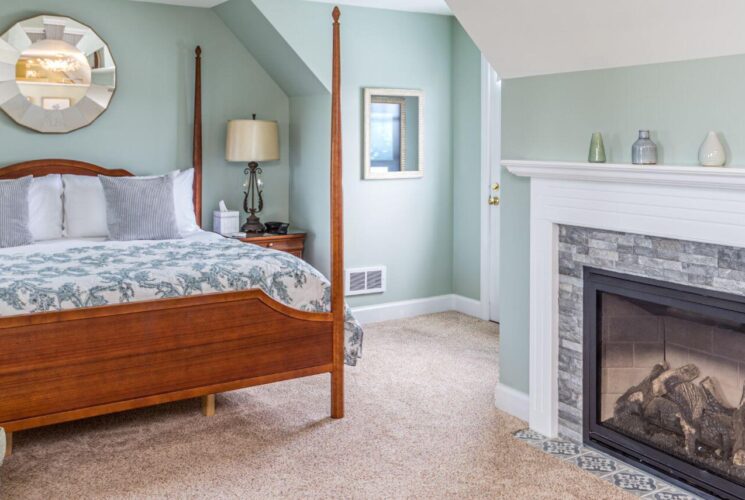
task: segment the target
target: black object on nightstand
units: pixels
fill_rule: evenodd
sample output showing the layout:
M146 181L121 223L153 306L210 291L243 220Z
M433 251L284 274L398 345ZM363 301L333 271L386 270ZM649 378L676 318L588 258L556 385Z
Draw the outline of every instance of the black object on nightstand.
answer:
M279 235L284 235L288 234L289 227L289 223L275 222L267 222L265 225L266 229L266 233L270 234Z

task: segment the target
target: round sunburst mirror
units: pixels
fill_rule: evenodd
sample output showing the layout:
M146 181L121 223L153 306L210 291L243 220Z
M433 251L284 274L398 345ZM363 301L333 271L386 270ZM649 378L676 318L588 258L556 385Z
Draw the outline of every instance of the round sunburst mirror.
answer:
M18 22L0 37L0 106L7 115L20 125L42 133L68 133L91 124L108 108L116 88L116 67L109 48L93 29L70 18L51 15L42 15Z

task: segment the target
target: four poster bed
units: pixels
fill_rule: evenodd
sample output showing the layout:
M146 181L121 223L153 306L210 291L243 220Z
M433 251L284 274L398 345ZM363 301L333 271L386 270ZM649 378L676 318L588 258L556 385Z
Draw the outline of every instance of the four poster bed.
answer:
M0 316L0 428L4 428L10 445L14 432L47 425L190 398L203 397L203 411L209 415L214 411L214 394L274 382L327 373L331 382L331 417L344 417L345 330L351 318L345 316L343 273L342 155L340 93L340 14L338 8L333 13L333 73L331 159L331 248L332 270L330 285L324 280L327 312L289 307L260 289L197 294L92 307L60 308L38 313ZM113 170L72 160L39 160L0 168L0 179L15 179L30 175L38 177L53 174L124 177L133 175L125 170ZM202 195L201 49L197 48L194 136L194 205L197 221L202 222ZM275 263L284 258L277 253L265 258ZM312 268L300 270L312 276ZM5 260L11 270L12 260Z

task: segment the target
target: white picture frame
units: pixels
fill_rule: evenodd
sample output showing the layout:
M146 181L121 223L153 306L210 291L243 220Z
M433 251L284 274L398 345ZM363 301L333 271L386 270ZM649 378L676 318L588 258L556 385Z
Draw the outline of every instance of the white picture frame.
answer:
M420 90L381 88L365 88L364 93L364 104L363 179L368 180L412 179L424 177L424 92ZM388 153L384 161L375 161L375 150L381 149L374 144L381 141L387 141L386 148ZM415 111L418 116L412 117L413 113L407 110L407 103L413 98L417 100ZM412 155L410 146L412 140L418 141ZM418 129L412 133L409 129L414 127Z

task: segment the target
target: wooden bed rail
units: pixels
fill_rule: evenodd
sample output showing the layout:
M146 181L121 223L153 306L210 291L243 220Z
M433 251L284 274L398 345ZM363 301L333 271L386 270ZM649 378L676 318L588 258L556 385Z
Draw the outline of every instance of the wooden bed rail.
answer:
M331 412L332 418L344 418L344 334L345 311L344 288L344 251L343 220L343 183L341 96L341 88L340 11L336 6L333 11L333 54L331 144L331 210L332 312L334 317L333 331L332 407Z

